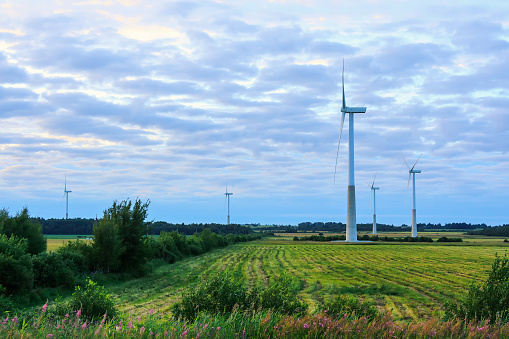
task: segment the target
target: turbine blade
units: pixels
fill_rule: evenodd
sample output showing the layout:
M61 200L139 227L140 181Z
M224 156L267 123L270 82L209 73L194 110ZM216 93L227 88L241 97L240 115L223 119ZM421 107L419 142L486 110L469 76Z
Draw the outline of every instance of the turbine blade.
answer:
M410 169L402 153L401 154L401 155L405 163L405 165L406 165L408 170L410 171Z
M413 170L420 158L423 154L422 152L421 154L414 164L412 168L412 170Z
M344 110L346 107L345 93L344 86L345 88L344 83L344 57L343 59L343 63L342 80L342 97L343 95L342 106Z
M371 188L373 187L366 181L367 185Z
M376 171L373 182L372 187L374 187L374 183L376 178L377 173Z
M343 125L344 127L345 112L343 112L342 117L342 119L341 124L339 137L338 142L337 152L335 164L334 181L335 184L335 179L337 171L337 164L339 152L340 145L340 141L342 133Z
M405 207L406 205L407 197L408 193L409 183L410 183L411 173L409 173L409 176L407 186L405 201Z

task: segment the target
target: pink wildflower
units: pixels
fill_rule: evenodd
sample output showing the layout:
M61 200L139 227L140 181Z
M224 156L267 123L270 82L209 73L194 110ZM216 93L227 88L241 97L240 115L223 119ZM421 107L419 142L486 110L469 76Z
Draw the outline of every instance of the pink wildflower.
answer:
M82 314L81 309L77 311L76 317L79 318L81 317L81 312Z
M145 327L141 327L140 332L140 333L144 333L145 331Z
M221 328L222 327L217 327L217 330L220 330Z
M309 325L306 323L302 326L307 329L308 327L309 329Z
M246 331L247 330L243 329L242 334L245 335Z
M210 325L206 324L203 326L204 329L208 327Z
M104 324L106 320L107 314L105 313L101 322L101 324Z
M45 337L48 338L52 338L55 336L53 334L49 334Z
M128 326L126 326L130 329L133 328L132 321L129 321Z
M86 326L86 322L84 323L83 324L81 327L83 330L86 329L87 325Z
M181 337L185 337L188 333L188 330L185 330L181 335Z
M165 337L168 336L169 332L168 334L168 331L165 331L164 334Z
M68 318L69 316L68 312L65 316L65 318Z
M42 308L42 312L45 313L47 309L47 304L48 303L44 304Z
M154 309L150 309L149 312L150 316L151 315L154 313Z

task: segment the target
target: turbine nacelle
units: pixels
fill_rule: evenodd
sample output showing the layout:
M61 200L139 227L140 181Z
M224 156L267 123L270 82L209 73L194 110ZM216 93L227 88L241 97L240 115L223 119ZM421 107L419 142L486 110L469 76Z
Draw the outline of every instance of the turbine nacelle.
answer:
M413 170L413 169L408 172L410 173L421 173L421 170Z
M346 113L365 113L367 108L365 107L342 107L341 110L341 112Z

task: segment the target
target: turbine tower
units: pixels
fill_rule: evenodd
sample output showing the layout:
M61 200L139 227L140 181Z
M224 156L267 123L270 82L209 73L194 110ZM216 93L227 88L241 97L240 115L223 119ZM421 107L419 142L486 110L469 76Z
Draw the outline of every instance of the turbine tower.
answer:
M66 175L65 177L64 190L64 194L66 197L66 214L65 219L68 219L68 194L72 192L73 191L67 190L66 185Z
M412 167L412 168L409 167L405 159L402 154L402 156L404 161L409 171L409 176L407 185L406 198L408 194L408 189L410 181L411 176L412 176L413 182L413 200L412 213L412 217L411 236L413 237L417 237L417 233L416 212L416 206L415 185L415 174L417 173L421 173L421 170L414 170L415 167L420 158L423 154L422 152L421 154ZM406 203L406 199L405 197L405 201Z
M343 62L342 88L342 109L341 107L342 117L338 145L336 160L336 165L334 177L334 183L335 179L337 166L337 162L342 131L346 113L349 113L349 157L348 163L349 167L348 178L347 209L347 211L346 242L357 242L356 210L354 170L354 113L366 113L366 107L347 107L345 99L344 78L344 59Z
M378 187L374 187L374 183L376 178L376 173L373 181L371 185L367 182L367 183L371 190L371 194L373 198L373 234L377 234L376 213L376 190L377 190L381 189Z
M227 186L229 185L226 185L225 199L225 203L227 199L227 225L231 224L230 223L230 212L229 210L230 206L229 202L230 198L230 195L233 195L233 193L229 193L227 190Z

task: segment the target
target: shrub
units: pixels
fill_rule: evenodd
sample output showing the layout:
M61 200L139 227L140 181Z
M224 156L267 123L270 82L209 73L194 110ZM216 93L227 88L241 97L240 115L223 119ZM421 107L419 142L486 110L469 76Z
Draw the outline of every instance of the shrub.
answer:
M345 315L350 316L356 318L361 317L365 317L371 320L380 315L376 307L373 302L369 301L362 301L352 296L342 295L337 295L331 302L324 304L323 309L330 315L339 318Z
M276 278L274 282L266 289L260 293L260 304L263 309L271 309L278 313L291 315L296 314L303 314L307 309L307 305L299 300L296 288L292 288L292 280L288 277L283 275Z
M278 277L265 291L261 292L259 288L254 288L249 290L241 284L232 280L227 272L221 272L210 280L202 282L199 286L183 295L182 300L178 303L174 304L172 311L175 318L181 318L187 321L193 321L201 312L212 314L226 314L234 312L256 311L260 309L271 310L277 313L284 314L301 314L305 312L307 308L306 304L298 300L297 295L292 287L292 281L286 276Z
M41 253L32 257L34 274L34 285L37 287L57 287L61 286L70 287L74 286L75 282L75 274L73 268L74 264L70 261L65 261L61 253Z
M256 307L258 298L257 294L258 290L249 291L239 283L233 281L227 272L221 272L210 280L203 282L193 290L183 295L181 302L174 304L172 311L175 318L181 318L187 321L193 321L199 313L203 312L215 314L223 314L233 312L234 308L241 311Z
M58 303L56 309L56 313L62 316L67 313L67 314L81 310L81 316L90 321L101 319L106 313L106 319L110 320L118 315L118 312L112 299L104 292L104 288L98 285L90 279L87 278L85 287L76 286L70 301L66 303Z
M492 265L492 269L488 277L484 283L477 284L473 283L470 285L467 297L459 302L447 302L445 305L445 319L451 319L455 318L473 320L471 319L484 320L488 319L492 321L498 320L509 321L509 260L506 255L502 258L497 255Z

